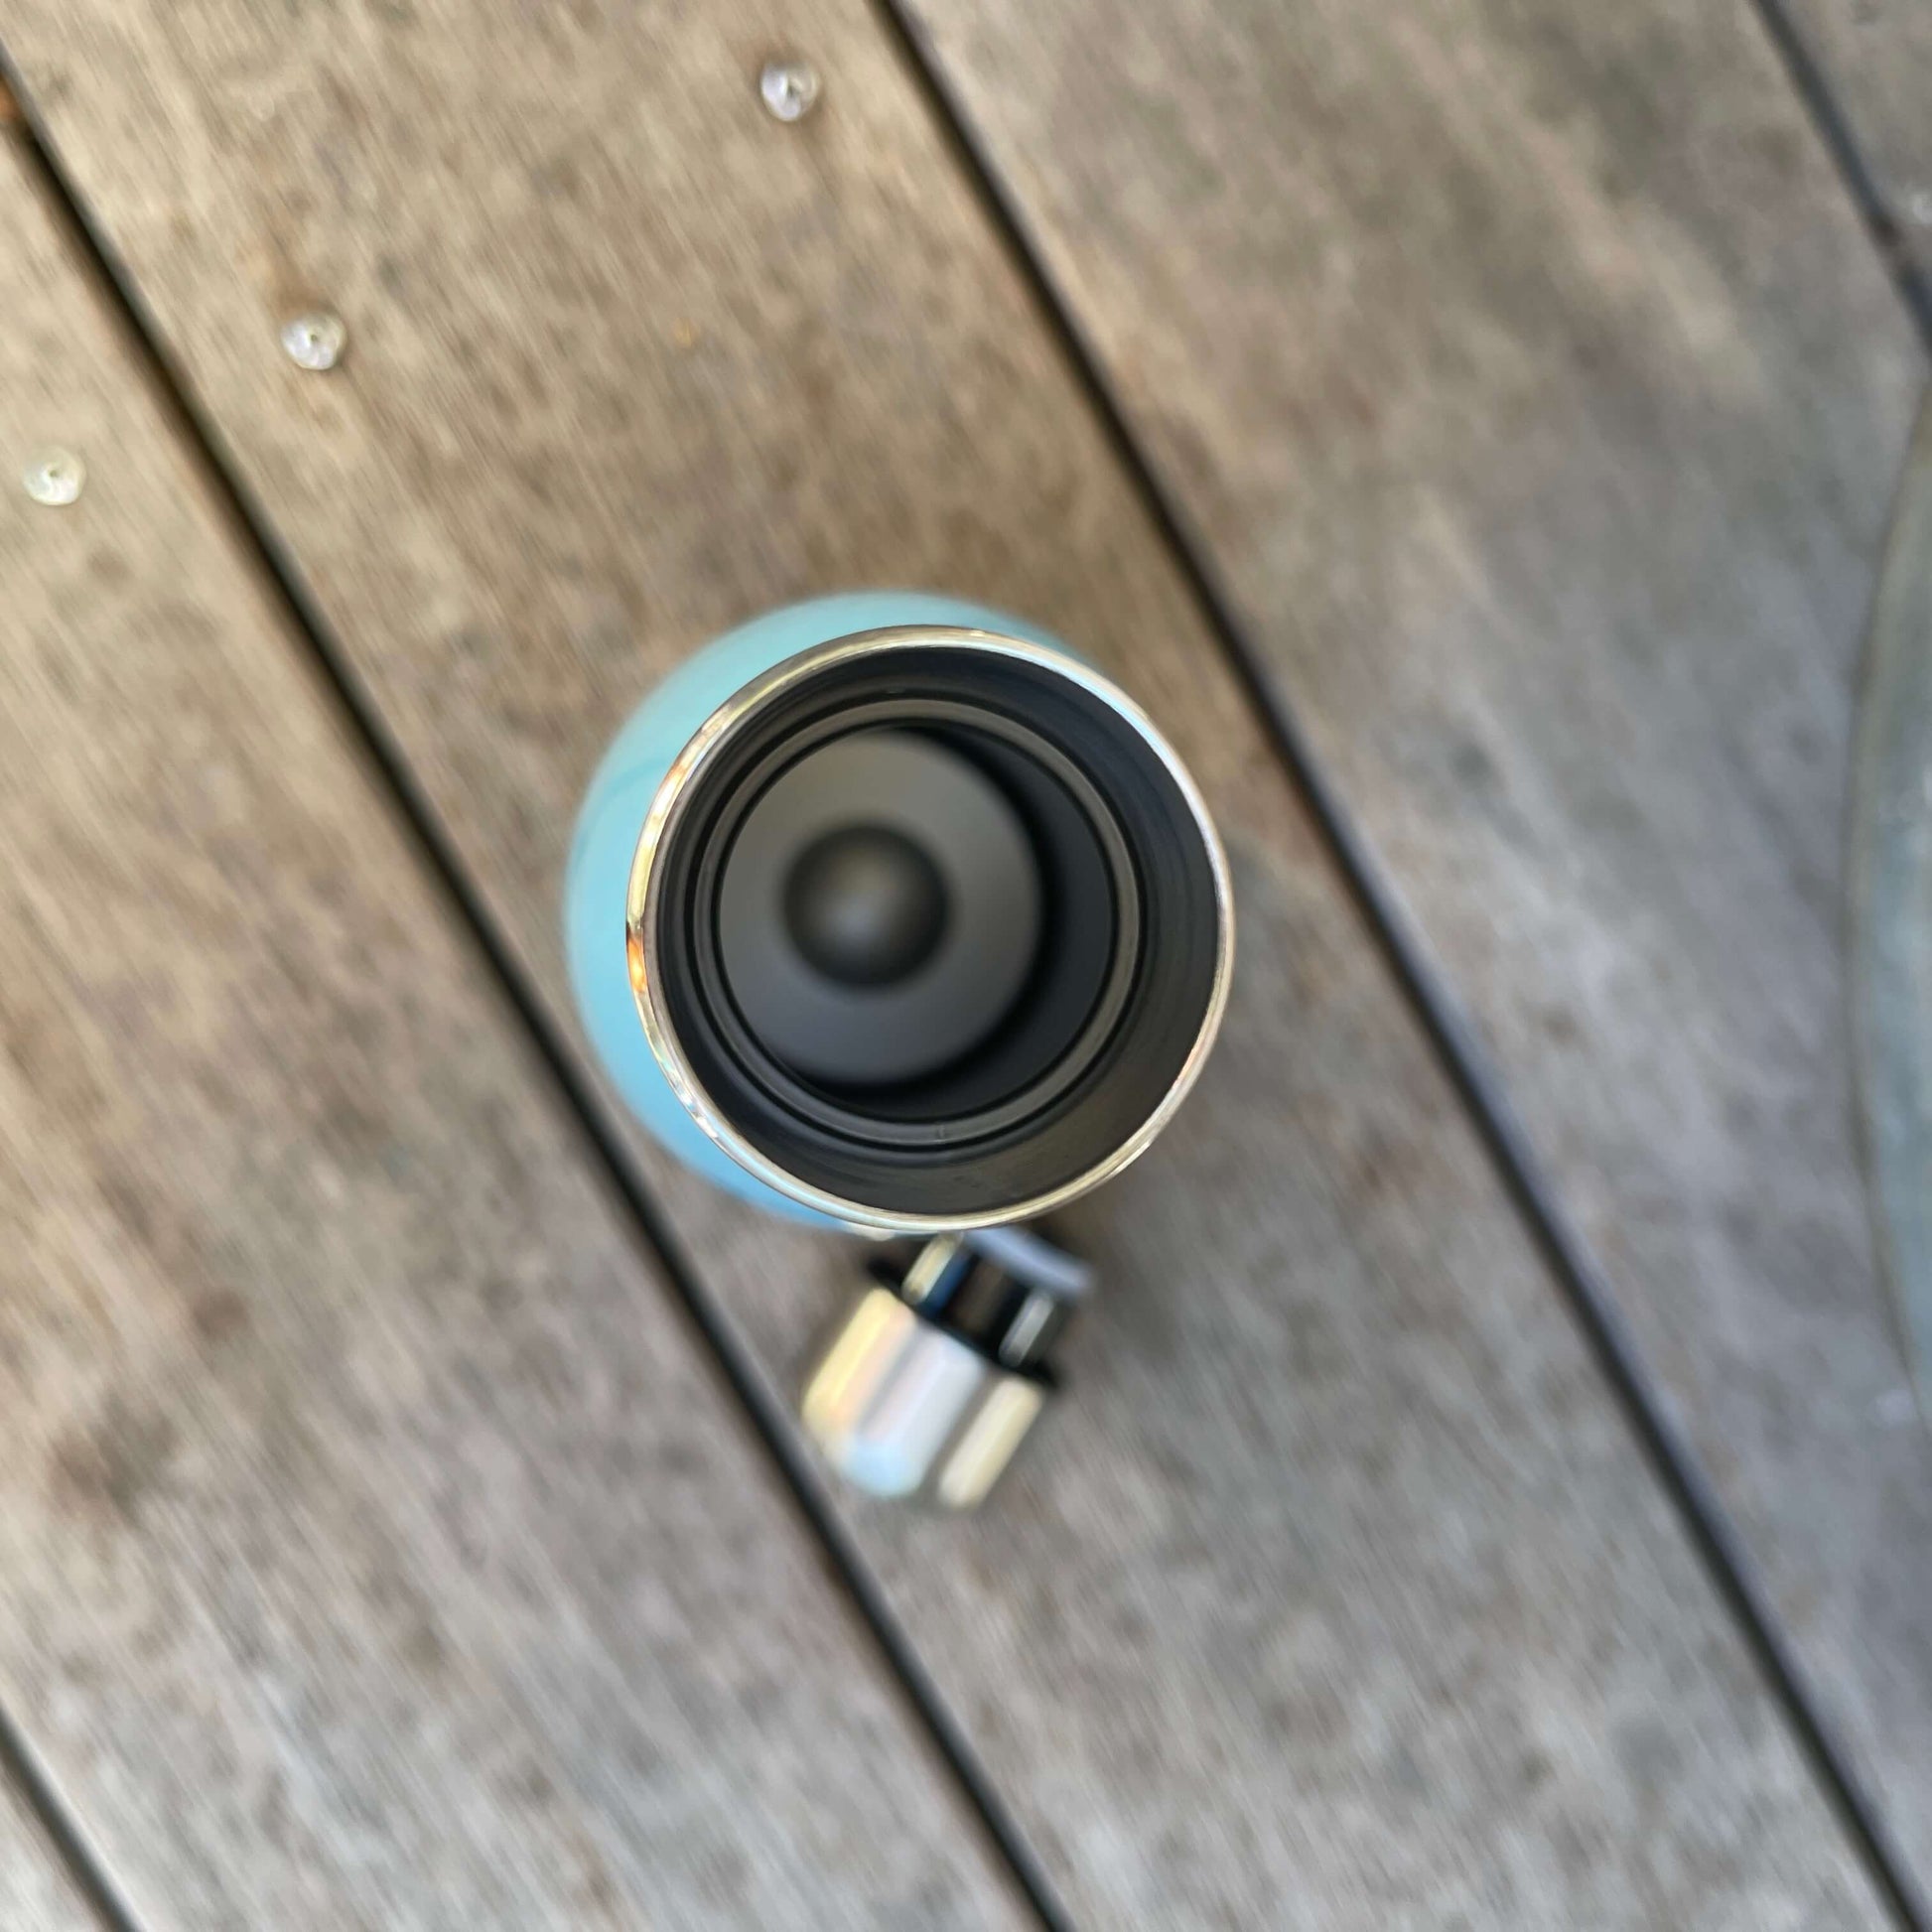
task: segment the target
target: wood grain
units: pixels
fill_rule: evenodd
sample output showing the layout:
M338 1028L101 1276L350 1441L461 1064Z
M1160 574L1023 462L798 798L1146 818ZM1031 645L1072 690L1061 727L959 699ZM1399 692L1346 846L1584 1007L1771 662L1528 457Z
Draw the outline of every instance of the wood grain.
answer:
M1916 0L1785 0L1786 8L1814 60L1870 173L1882 206L1895 224L1898 247L1922 275L1932 275L1932 11Z
M916 0L941 62L1219 581L1428 956L1471 1015L1549 1174L1739 1525L1807 1673L1925 1882L1932 1873L1932 1442L1917 1426L1872 1255L1855 1141L1841 952L1842 873L1855 672L1891 491L1924 370L1888 284L1746 8L1410 5L1307 10L1116 0Z
M888 40L859 0L804 0L777 19L740 3L669 16L617 4L499 9L485 38L454 0L281 10L240 0L9 0L6 33L60 153L543 1000L564 1012L555 900L573 806L605 739L650 679L723 624L783 598L870 581L958 588L1026 611L1095 652L1171 726L1228 832L1245 934L1224 1046L1176 1128L1128 1179L1069 1219L1104 1271L1104 1306L1071 1351L1075 1394L988 1515L957 1523L853 1505L847 1515L937 1683L1082 1923L1820 1926L1873 1921L1861 1878L1268 749ZM722 1201L633 1140L636 1162L776 1388L789 1386L811 1331L845 1291L851 1256ZM349 321L350 356L325 380L291 371L275 347L280 316L322 298ZM819 65L823 104L793 128L759 111L758 65L787 43Z
M99 1932L99 1922L79 1893L18 1790L8 1781L0 1777L0 1923L11 1932Z
M0 515L9 637L0 672L0 1694L144 1927L954 1925L1020 1922L964 1815L718 1379L587 1168L583 1143L444 910L37 196L12 142L0 145L0 443L9 471ZM72 507L39 508L17 486L25 452L58 441L90 473Z

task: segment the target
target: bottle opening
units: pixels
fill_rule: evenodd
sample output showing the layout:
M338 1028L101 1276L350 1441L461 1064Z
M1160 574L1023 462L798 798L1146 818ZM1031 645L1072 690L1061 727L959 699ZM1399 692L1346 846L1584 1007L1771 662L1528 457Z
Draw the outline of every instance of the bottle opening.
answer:
M1145 718L1101 680L1055 653L977 632L881 632L807 653L753 688L676 784L653 844L640 849L631 901L648 965L639 995L661 1058L669 1048L726 1144L740 1143L812 1204L841 1203L897 1224L999 1219L1080 1191L1136 1152L1185 1087L1219 1017L1231 934L1224 871L1196 793Z

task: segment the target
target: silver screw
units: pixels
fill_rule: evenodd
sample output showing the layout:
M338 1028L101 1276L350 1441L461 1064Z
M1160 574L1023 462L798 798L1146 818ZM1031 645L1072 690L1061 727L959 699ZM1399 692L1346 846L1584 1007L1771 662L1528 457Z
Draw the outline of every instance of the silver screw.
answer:
M759 77L760 96L768 112L780 122L796 122L808 113L816 102L820 89L819 75L810 65L797 58L767 62Z
M1932 227L1932 189L1919 189L1906 196L1906 209L1911 221L1922 227Z
M35 502L48 506L66 506L75 501L81 492L85 480L85 467L77 456L64 449L48 449L34 455L22 473L23 487Z
M289 358L301 368L318 371L330 370L340 359L346 345L346 327L339 316L324 310L296 316L285 324L281 333L281 343Z

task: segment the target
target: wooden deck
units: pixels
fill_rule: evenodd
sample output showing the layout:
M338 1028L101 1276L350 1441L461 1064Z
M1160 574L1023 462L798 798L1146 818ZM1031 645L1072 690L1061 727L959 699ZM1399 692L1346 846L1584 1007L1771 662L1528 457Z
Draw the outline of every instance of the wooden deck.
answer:
M1839 142L1887 159L1849 185L1757 12L1392 0L1364 9L1086 0L504 7L485 25L448 0L0 0L23 114L0 130L0 1377L14 1434L0 1472L0 1926L1231 1926L1814 1927L1925 1922L1932 1859L1932 1461L1875 1273L1852 1127L1840 934L1853 682L1889 505L1924 377L1905 211L1918 128L1884 101L1932 61L1916 25L1794 12ZM811 592L878 583L949 589L1028 613L1092 652L1172 731L1228 834L1244 936L1227 1033L1202 1086L1153 1155L1067 1218L1106 1298L1071 1349L1074 1392L983 1516L951 1522L861 1504L817 1471L788 1418L788 1391L854 1257L722 1200L627 1126L572 1030L557 900L571 812L606 738L653 678L736 619ZM317 304L346 319L348 354L325 376L291 367L279 326ZM780 50L812 61L824 98L790 127L760 110L756 74ZM48 510L12 481L48 445L85 461L80 500Z

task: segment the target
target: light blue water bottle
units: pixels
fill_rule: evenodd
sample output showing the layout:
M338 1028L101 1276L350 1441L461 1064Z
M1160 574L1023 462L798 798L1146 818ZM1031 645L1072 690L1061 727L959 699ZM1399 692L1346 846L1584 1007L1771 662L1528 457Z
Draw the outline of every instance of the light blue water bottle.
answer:
M1148 717L1110 681L1037 627L952 598L860 592L769 612L707 645L648 694L616 738L587 792L572 849L564 909L572 981L584 1027L624 1101L669 1151L723 1186L771 1210L824 1224L923 1239L896 1259L807 1386L806 1419L840 1467L869 1488L977 1502L1040 1405L1043 1349L1061 1322L1080 1273L1017 1223L1071 1199L1123 1169L1169 1121L1204 1061L1227 996L1233 911L1222 851L1196 786Z

